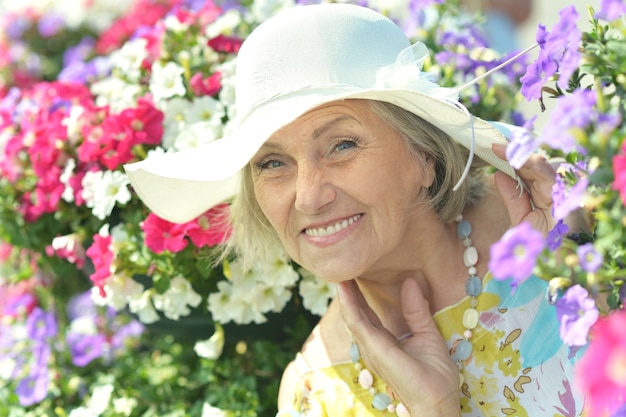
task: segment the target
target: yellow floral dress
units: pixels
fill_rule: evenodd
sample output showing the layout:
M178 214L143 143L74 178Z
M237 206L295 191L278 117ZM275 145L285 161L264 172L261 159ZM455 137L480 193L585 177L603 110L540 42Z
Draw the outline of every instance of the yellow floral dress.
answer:
M559 336L559 327L554 307L546 301L547 282L535 277L529 279L512 292L508 283L494 280L489 277L484 280L484 291L479 297L480 322L472 337L473 353L461 370L464 378L460 400L463 417L498 417L505 416L528 417L581 416L584 401L573 385L574 364L582 352L564 345ZM334 417L393 416L389 411L378 411L371 406L372 395L357 382L357 372L351 362L339 363L325 369L310 369L299 354L295 360L302 376L294 388L292 408L278 411L277 417ZM434 319L451 348L463 335L462 317L469 304L469 297L459 303L436 313ZM387 387L376 378L377 390L385 392Z

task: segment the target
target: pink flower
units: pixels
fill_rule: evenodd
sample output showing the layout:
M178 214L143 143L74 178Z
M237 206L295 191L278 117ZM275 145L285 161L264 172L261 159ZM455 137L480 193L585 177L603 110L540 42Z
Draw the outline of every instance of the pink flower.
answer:
M626 154L619 154L614 156L612 161L614 177L615 178L612 187L613 189L618 191L623 202L626 202Z
M226 203L215 207L187 224L185 224L187 234L196 247L213 246L224 243L230 235L231 231L231 227L228 221L228 210L229 206Z
M102 296L105 296L104 286L107 280L111 275L111 266L114 258L114 254L112 250L112 237L107 234L96 234L93 238L93 244L87 249L86 254L92 261L95 270L94 273L90 275L90 278L96 287L98 287Z
M160 145L163 134L163 122L164 116L163 112L155 108L152 102L144 98L140 98L136 108L130 109L126 109L119 114L121 122L129 127L132 133L132 145L142 144L155 145Z
M237 37L221 35L221 34L213 38L208 41L208 45L217 52L236 53L238 52L243 42L243 39Z
M608 316L600 318L592 328L590 334L590 343L585 353L576 368L576 383L586 397L588 402L588 417L596 417L609 415L623 405L626 397L626 311L615 311Z
M217 72L205 78L204 78L202 73L198 72L193 75L190 80L190 84L192 90L196 96L211 96L216 95L220 91L221 87L221 74Z
M46 248L46 253L50 256L56 256L60 258L65 259L69 262L74 264L79 268L83 268L85 261L85 250L82 245L80 238L76 233L68 235L55 237L52 242L53 243Z
M164 251L175 252L180 252L189 244L185 237L185 225L172 223L160 218L153 213L150 213L141 226L145 233L145 244L149 249L158 254Z

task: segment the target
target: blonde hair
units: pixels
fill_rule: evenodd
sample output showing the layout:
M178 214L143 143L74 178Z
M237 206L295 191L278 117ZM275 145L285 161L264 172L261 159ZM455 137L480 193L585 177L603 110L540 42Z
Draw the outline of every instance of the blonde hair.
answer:
M484 193L483 169L487 164L475 156L470 173L457 191L451 190L461 177L469 154L468 150L454 141L445 133L430 123L412 113L392 104L380 101L370 101L371 108L375 114L399 132L425 167L429 165L425 162L431 159L435 161L433 169L433 183L427 190L427 204L436 210L442 222L450 222L467 207L478 201ZM261 210L255 195L251 166L249 163L242 171L240 187L231 205L230 215L233 226L233 232L230 239L225 246L220 260L230 256L237 256L242 261L244 268L249 268L256 264L272 261L278 256L285 256L284 250L277 234Z

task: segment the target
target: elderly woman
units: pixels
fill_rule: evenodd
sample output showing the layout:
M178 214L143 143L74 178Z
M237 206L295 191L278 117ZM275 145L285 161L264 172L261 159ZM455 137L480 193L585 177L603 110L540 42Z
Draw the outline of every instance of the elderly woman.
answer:
M517 173L503 159L505 137L493 125L470 115L456 100L457 91L440 88L419 71L427 52L422 44L411 45L401 30L386 18L364 7L331 4L298 7L280 14L258 27L245 42L238 57L237 84L238 121L232 135L200 148L149 159L126 167L134 188L156 214L171 221L184 222L231 197L234 232L226 254L242 257L250 266L283 252L322 280L339 284L339 295L284 373L279 400L279 416L346 416L394 415L405 416L571 416L580 414L583 404L571 384L574 356L560 341L555 314L544 298L546 283L531 277L512 292L508 284L491 279L488 269L490 247L510 227L526 220L544 234L553 227L550 192L555 173L546 161L535 156ZM522 179L526 185L522 193L518 185Z

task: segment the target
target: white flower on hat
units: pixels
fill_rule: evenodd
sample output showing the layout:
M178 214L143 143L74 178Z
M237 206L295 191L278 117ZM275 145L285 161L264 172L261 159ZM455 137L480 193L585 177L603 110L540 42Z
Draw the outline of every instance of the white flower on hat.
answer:
M155 103L156 102L178 96L184 96L186 91L183 79L184 70L183 67L171 61L163 65L159 61L155 61L152 67L152 73L149 85L149 90L153 95Z
M445 99L456 99L457 94L451 89L441 87L434 82L434 75L422 71L422 67L424 62L429 55L427 47L422 42L418 42L399 52L395 63L381 68L377 72L376 77L375 88L412 90L420 92L436 98Z

